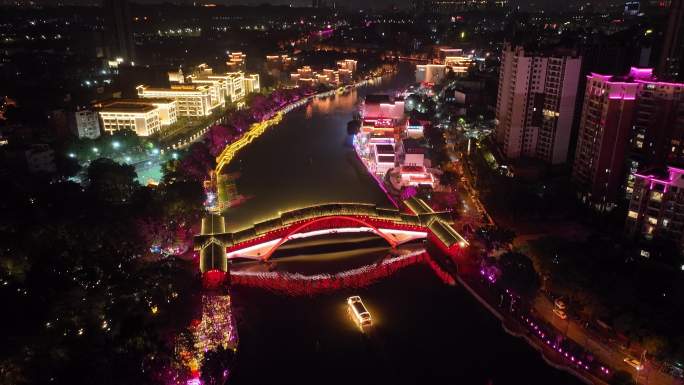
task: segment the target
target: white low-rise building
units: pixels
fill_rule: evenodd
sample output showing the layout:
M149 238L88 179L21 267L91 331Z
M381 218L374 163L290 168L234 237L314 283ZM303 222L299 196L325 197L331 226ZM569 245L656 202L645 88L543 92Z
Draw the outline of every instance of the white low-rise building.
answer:
M401 186L404 187L408 186L412 186L416 187L421 185L426 186L434 187L435 183L435 179L432 173L427 170L425 166L420 165L410 166L405 165L398 168L400 173L401 179Z
M375 171L377 175L384 176L387 172L389 170L395 167L395 149L393 144L385 143L372 143L375 165L376 167Z
M204 63L196 68L192 74L185 77L180 82L176 73L169 73L169 80L172 85L184 84L197 85L202 84L210 87L210 92L212 101L212 105L224 105L226 101L237 103L241 102L247 94L260 91L260 79L258 74L246 74L242 71L229 72L224 74L214 74L213 70Z
M249 74L251 75L244 76L244 85L245 93L247 94L260 91L260 79L258 74Z
M412 138L416 138L416 139L424 137L424 127L421 122L414 119L407 119L406 124L406 133L407 137Z
M168 126L177 122L177 103L174 99L162 98L127 98L123 99L111 99L95 103L94 106L100 109L104 108L113 104L121 103L128 104L151 105L158 108L160 122L162 126Z
M94 111L90 110L80 110L75 112L75 124L77 137L80 139L86 138L89 139L95 139L99 137L101 133L100 128L100 123L98 114Z
M162 98L172 99L176 101L176 110L178 116L195 117L201 117L210 115L215 108L219 106L219 103L213 103L211 86L200 84L182 84L177 85L173 85L169 88L155 88L142 85L137 87L138 96L141 98L151 98L155 99Z
M135 132L140 136L149 136L161 130L161 124L159 108L151 104L127 103L119 102L115 102L101 108L99 114L102 120L104 131L110 134L120 130L130 130Z
M417 65L415 74L416 82L418 83L437 84L441 82L444 78L447 70L447 66L443 64L426 64L424 65Z

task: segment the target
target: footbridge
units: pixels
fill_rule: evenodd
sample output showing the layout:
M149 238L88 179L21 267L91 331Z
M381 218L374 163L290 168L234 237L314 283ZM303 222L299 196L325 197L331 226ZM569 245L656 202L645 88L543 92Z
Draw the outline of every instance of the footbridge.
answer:
M448 254L454 255L467 246L468 242L450 226L448 212L435 212L421 200L413 198L404 202L409 212L402 212L397 209L381 208L371 204L355 203L332 203L296 209L281 213L278 217L257 223L251 227L234 232L226 232L225 227L225 219L218 215L209 215L203 219L201 233L195 237L195 250L200 251L200 269L203 273L213 270L227 272L229 259L246 258L267 261L279 247L291 240L327 234L346 233L373 233L384 239L391 248L418 239L427 239Z

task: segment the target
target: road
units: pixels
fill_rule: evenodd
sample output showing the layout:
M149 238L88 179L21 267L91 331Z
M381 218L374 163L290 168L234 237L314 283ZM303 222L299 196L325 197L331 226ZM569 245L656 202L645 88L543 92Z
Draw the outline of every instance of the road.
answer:
M657 385L666 385L681 384L681 382L671 376L660 371L647 363L643 371L637 372L635 368L626 364L623 360L627 355L616 346L605 344L579 324L569 318L565 320L561 319L552 312L554 305L548 298L541 294L537 296L534 304L534 308L537 314L549 322L556 328L562 332L569 338L582 345L593 353L601 360L607 363L614 369L625 370L634 376L640 384Z
M656 385L676 385L684 384L684 381L662 372L647 362L643 370L637 371L623 361L627 356L625 352L620 351L619 347L606 345L575 321L561 319L553 313L554 304L542 294L539 294L533 303L537 315L544 319L568 337L596 355L601 360L607 363L615 370L624 370L632 374L639 384ZM472 173L466 161L462 166L464 178L463 187L467 192L466 197L486 214L486 210L477 197L478 193L472 186ZM517 247L526 239L532 239L551 234L563 227L565 236L571 233L580 238L583 232L575 226L557 226L545 227L551 231L525 235L521 237L517 237L514 243ZM450 155L453 160L458 159L454 150L450 147ZM487 215L492 224L495 222Z
M447 149L447 153L452 162L458 163L460 171L463 176L457 184L458 192L463 204L463 210L461 219L461 223L471 225L474 229L484 224L494 224L494 222L478 198L478 192L472 187L472 172L468 163L463 161L454 147L453 142L448 141ZM487 217L487 221L482 220Z

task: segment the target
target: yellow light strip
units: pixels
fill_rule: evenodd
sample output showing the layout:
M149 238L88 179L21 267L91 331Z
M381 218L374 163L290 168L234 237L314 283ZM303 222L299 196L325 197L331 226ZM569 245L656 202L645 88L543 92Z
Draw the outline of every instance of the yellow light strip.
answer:
M219 175L224 167L229 163L230 163L237 153L240 150L262 134L271 126L280 123L283 117L283 112L278 112L271 119L261 122L252 124L249 129L242 137L225 148L217 158L216 174Z

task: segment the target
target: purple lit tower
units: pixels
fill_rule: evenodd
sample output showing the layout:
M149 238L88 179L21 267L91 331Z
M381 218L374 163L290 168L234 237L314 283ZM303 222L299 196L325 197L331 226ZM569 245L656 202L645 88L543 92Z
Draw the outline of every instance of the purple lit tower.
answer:
M680 249L684 249L684 169L673 167L646 170L634 174L634 188L629 207L626 224L626 234L645 239L662 238L674 240L678 245Z
M684 119L680 118L680 111L684 112L684 84L657 81L651 68L632 68L628 74L623 76L604 75L592 73L588 76L572 173L573 179L579 187L584 201L599 211L610 211L620 199L629 199L634 187L633 173L645 167L663 166L667 163L678 164L684 161Z

